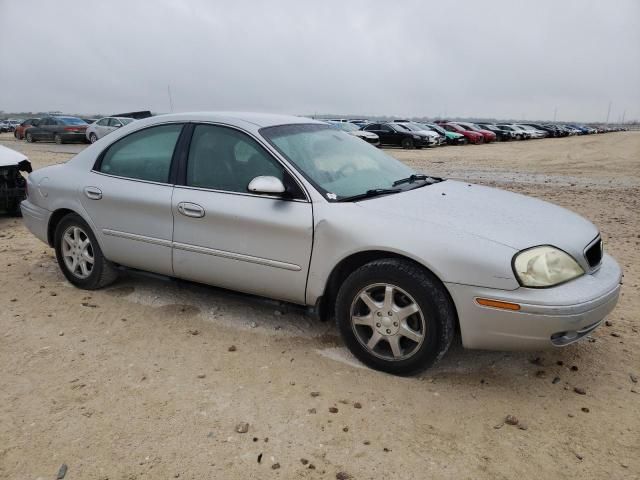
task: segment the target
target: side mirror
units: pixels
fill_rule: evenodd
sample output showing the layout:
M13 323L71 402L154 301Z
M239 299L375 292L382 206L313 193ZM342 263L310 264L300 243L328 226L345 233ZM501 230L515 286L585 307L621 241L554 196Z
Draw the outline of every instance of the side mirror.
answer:
M253 178L247 187L250 192L264 194L283 194L286 190L284 185L282 181L276 177L270 176L260 176Z
M113 127L118 128L122 127L122 124L117 124L113 125Z

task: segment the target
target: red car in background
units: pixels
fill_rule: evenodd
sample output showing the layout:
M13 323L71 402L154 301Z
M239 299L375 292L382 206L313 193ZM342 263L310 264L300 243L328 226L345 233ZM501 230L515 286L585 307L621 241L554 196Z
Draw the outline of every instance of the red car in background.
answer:
M496 141L497 137L495 133L489 130L483 128L475 124L467 122L453 122L457 125L464 129L480 133L484 136L484 143L488 143Z
M21 123L15 128L14 133L15 138L20 140L25 138L25 133L26 129L32 126L37 126L39 119L35 118L31 118L26 120Z
M448 122L446 123L439 123L440 126L446 130L457 133L461 134L472 144L480 144L484 143L485 139L484 135L482 133L464 128L457 124L452 122Z

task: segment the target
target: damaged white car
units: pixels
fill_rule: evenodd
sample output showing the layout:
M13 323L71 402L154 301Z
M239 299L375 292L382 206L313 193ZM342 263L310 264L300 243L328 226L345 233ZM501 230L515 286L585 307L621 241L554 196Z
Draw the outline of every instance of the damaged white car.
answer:
M21 172L30 173L32 170L30 162L26 156L16 151L0 145L0 211L6 214L20 216L20 202L26 198L27 181Z

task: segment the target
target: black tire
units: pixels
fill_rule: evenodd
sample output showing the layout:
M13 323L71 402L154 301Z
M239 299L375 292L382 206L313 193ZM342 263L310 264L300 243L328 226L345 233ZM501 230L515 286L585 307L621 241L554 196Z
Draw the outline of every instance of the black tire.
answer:
M64 217L58 224L55 231L54 244L57 260L61 270L69 282L82 289L93 290L102 288L114 282L117 278L118 272L114 265L105 258L102 252L95 236L88 224L78 215L74 213L70 213ZM67 266L63 258L62 246L63 240L63 236L68 229L75 226L79 227L86 235L89 238L94 260L93 267L88 277L84 278L80 278L73 273Z
M341 285L336 300L335 311L338 328L346 345L356 357L371 368L398 375L409 375L425 369L435 364L447 351L452 342L455 333L456 313L452 300L442 284L435 276L425 269L407 260L389 258L378 260L366 264L355 271ZM424 340L408 358L395 360L380 358L361 342L351 319L352 308L361 292L369 286L377 284L391 284L406 292L419 307L424 321ZM373 327L357 327L368 329L373 333Z
M414 144L413 139L408 138L404 138L401 143L402 148L407 149L412 149L414 148Z
M95 143L98 139L96 134L95 133L91 133L89 137L89 138L90 143Z
M28 143L35 143L36 140L35 139L32 135L31 133L27 132L25 138Z
M54 142L59 145L63 144L64 142L60 134L55 134L53 140L54 138Z

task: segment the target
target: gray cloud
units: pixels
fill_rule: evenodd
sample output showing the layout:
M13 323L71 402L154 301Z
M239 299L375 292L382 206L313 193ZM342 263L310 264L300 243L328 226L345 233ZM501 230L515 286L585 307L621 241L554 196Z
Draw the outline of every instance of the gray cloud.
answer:
M626 109L626 119L640 118L640 1L626 0L613 3L594 0L516 2L512 0L484 2L366 1L228 1L180 0L85 2L18 1L0 0L0 110L13 111L113 112L140 109L168 112L167 84L171 85L175 110L250 110L299 113L478 116L507 118L552 119L555 107L560 120L604 121L611 100L611 120L617 120Z

